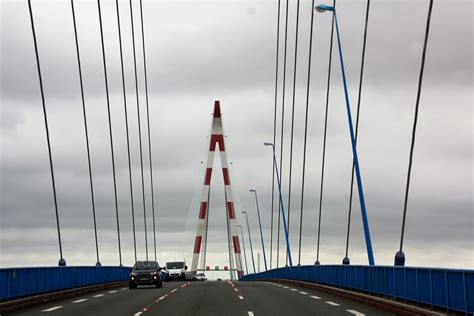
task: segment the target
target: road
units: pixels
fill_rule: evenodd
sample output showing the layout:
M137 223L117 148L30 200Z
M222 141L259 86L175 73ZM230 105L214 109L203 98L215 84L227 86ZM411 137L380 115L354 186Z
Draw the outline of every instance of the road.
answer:
M319 291L281 284L268 282L242 282L220 281L207 281L205 282L174 282L164 283L163 288L143 287L132 290L124 288L111 289L79 296L61 301L54 302L7 314L11 315L49 315L53 316L68 315L74 316L97 315L144 315L270 315L371 315L390 315L388 313L345 299Z

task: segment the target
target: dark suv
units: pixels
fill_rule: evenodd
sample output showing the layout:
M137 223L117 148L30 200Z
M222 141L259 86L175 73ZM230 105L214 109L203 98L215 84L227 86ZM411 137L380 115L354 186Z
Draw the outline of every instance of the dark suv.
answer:
M129 281L129 288L133 289L137 288L137 285L154 285L158 288L162 288L162 282L160 278L160 271L161 269L156 261L137 261L131 271Z

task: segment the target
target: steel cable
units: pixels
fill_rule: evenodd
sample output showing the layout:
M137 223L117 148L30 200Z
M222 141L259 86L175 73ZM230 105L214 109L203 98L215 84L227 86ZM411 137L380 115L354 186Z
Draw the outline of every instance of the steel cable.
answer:
M34 45L37 68L42 104L46 135L50 168L50 172L52 181L53 197L55 209L55 213L57 229L60 256L59 265L67 265L63 257L59 218L57 200L54 171L53 164L51 146L49 130L47 114L45 101L44 92L41 69L35 27L34 22L34 18L31 4L31 0L28 0L28 5L31 25Z
M325 161L327 130L328 111L329 103L330 88L331 74L332 54L333 48L333 40L335 20L335 16L333 14L331 26L330 43L329 53L328 70L327 89L326 96L325 117L324 126L323 147L322 160L321 177L320 188L319 211L318 221L317 244L317 255L316 264L319 264L320 237L321 221L322 212L323 190L324 179ZM335 10L336 6L336 0L333 0L333 4L332 6Z
M314 16L314 0L312 0L312 9L310 27L310 33L308 61L308 71L306 93L305 123L304 124L304 138L303 157L302 180L302 185L301 202L300 204L301 208L300 212L299 235L298 265L302 264L301 263L301 256L302 234L302 224L304 204L305 175L306 167L306 159L307 137L307 130L309 103L310 82L311 76L311 69L312 47L313 34Z

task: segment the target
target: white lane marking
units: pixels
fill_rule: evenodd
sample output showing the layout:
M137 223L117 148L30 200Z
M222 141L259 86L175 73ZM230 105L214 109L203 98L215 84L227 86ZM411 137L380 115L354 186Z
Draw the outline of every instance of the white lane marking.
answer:
M311 298L316 299L322 299L320 297L316 296L310 296Z
M89 300L87 299L81 299L77 300L72 302L73 303L79 303Z
M334 306L340 306L340 304L330 301L326 301L327 304Z
M248 311L248 316L254 316L254 313L252 311Z
M109 291L108 293L113 294L113 293L117 293L119 291L115 290L111 290L113 291Z
M106 294L98 294L96 295L92 296L95 298L104 296Z
M291 291L297 291L297 289L291 289Z
M244 299L243 296L239 296L239 299L243 300Z
M162 300L166 297L164 296L163 296L158 299L161 300Z
M127 290L129 288L121 288L121 290Z
M305 295L307 295L309 293L301 291L298 293Z
M133 315L135 316L139 316L143 313L142 312L138 312Z
M56 306L54 307L49 308L47 309L41 311L43 312L48 312L53 311L64 307L62 306Z
M238 292L238 289L236 288L233 289L237 292Z
M355 310L345 310L348 312L354 315L359 316L364 316L366 315Z
M289 289L289 287L285 286L282 288Z

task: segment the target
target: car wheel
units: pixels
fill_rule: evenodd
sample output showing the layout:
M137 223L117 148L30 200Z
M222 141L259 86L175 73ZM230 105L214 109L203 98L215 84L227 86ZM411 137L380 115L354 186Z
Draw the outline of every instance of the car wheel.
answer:
M129 289L136 289L137 287L137 285L135 284L129 284Z

